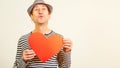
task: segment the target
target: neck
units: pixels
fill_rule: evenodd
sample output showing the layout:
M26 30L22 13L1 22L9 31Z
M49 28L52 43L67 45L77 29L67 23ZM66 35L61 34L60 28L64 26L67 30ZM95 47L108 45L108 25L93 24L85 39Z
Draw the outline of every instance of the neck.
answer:
M37 32L39 32L43 34L47 34L51 32L52 31L48 28L47 24L35 24L35 28L32 32L32 33Z

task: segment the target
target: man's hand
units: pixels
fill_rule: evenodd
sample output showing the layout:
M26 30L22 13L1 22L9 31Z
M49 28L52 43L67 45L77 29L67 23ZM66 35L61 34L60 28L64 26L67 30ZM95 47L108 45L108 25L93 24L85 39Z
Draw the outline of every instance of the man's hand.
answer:
M71 51L72 49L72 45L73 45L71 40L69 39L63 39L64 47L64 51L67 52Z
M24 50L23 53L23 60L26 61L34 58L35 55L36 57L36 55L33 50L26 49L28 50Z

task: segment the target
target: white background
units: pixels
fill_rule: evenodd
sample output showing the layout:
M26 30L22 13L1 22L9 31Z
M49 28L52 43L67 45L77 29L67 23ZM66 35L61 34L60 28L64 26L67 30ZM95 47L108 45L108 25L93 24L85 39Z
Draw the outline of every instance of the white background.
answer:
M45 0L46 2L51 4L54 8L51 19L49 23L50 28L59 33L63 35L67 38L70 38L73 42L74 43L72 51L72 67L70 68L120 68L120 0ZM26 12L28 7L31 5L34 0L1 0L0 5L0 68L12 68L15 59L17 44L18 39L23 35L30 32L34 27L33 28L33 23Z

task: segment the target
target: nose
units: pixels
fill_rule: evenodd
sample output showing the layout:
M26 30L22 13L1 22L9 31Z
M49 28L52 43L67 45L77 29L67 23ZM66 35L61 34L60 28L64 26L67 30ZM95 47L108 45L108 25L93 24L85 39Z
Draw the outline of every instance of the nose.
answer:
M39 14L43 14L43 11L41 10L38 11Z

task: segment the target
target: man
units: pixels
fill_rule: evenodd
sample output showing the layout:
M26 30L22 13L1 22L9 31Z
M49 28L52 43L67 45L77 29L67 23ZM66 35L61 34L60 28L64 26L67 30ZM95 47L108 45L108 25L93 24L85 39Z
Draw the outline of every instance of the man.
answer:
M28 41L27 41L29 36L33 33L38 32L42 33L43 34L47 37L48 37L54 34L58 34L56 33L52 30L49 28L48 27L48 22L50 18L52 10L53 9L51 5L47 4L42 0L35 0L33 4L29 7L27 11L28 13L35 25L35 29L29 33L25 35L24 35L19 39L18 44L16 59L15 63L14 64L14 68L70 68L71 59L69 58L71 58L70 53L71 55L72 41L69 39L63 39L64 46L63 47L58 54L55 55L51 58L45 62L41 62L41 60L39 60L35 53L31 48L29 45Z

